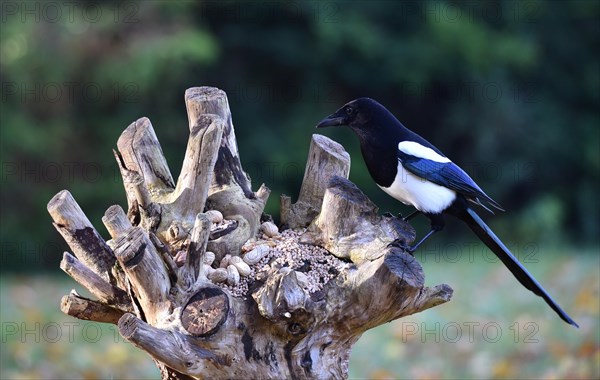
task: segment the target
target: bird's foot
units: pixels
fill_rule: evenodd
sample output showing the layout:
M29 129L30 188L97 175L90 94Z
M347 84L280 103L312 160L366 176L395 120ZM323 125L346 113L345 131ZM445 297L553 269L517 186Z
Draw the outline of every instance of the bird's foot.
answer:
M382 216L389 218L393 218L395 217L399 219L403 219L403 215L400 213L397 214L397 216L395 216L391 213L390 212L386 212L382 214L384 215Z
M409 221L419 214L420 212L421 211L417 210L404 217L400 214L399 213L399 218L401 218L404 222L408 222Z
M393 247L398 248L408 253L412 256L414 256L414 248L407 244L405 240L401 239L397 239L389 243L387 247Z

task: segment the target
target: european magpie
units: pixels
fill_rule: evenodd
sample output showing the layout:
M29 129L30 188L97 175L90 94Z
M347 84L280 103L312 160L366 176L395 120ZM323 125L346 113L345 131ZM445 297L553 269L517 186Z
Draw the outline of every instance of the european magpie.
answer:
M430 236L444 227L444 214L449 214L465 222L486 246L493 251L523 286L544 299L549 306L566 322L577 327L577 323L571 319L522 265L502 242L483 221L473 209L471 205L478 205L491 212L491 208L504 211L500 205L492 199L470 178L468 174L455 164L438 149L422 137L406 128L399 120L383 106L371 98L359 98L348 103L319 123L316 128L335 126L349 126L359 138L361 151L369 173L380 188L389 195L405 204L413 206L418 210L403 219L408 220L420 211L431 221L431 230L416 244L407 250L412 253Z

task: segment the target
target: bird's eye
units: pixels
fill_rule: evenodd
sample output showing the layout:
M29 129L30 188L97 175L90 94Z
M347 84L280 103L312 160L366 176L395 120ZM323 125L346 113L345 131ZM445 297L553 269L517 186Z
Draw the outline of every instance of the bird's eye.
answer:
M346 107L346 112L348 115L352 115L354 113L354 109L351 107Z

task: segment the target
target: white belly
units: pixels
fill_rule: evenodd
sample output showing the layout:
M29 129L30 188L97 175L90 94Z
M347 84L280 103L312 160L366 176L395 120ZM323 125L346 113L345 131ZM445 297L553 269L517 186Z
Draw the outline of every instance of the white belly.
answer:
M398 172L394 181L388 188L379 186L384 192L406 204L414 206L418 210L422 212L435 214L440 213L448 207L456 198L456 193L452 190L425 180L411 173L402 167L401 163L398 163Z

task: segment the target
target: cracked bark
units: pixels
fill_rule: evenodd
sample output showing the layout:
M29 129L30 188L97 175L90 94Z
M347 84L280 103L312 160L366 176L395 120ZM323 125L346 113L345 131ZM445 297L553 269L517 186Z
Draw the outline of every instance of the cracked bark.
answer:
M350 349L365 331L389 321L419 312L449 300L453 290L446 285L425 288L423 270L415 258L398 248L388 246L394 239L412 241L415 233L410 226L396 218L377 216L377 207L347 178L350 163L348 155L340 145L323 136L314 135L299 200L292 206L290 198L282 198L282 221L289 227L309 227L301 239L304 243L322 246L347 262L341 271L318 292L310 293L303 285L300 273L285 267L272 270L264 280L255 280L246 298L235 297L227 290L211 282L208 277L225 253L236 257L245 242L256 235L269 190L263 185L254 193L249 178L242 169L227 98L223 90L207 87L187 89L185 96L190 132L183 168L175 184L150 121L144 117L131 124L119 138L117 157L127 196L127 213L119 206L111 206L102 219L111 237L107 242L99 235L68 191L62 190L47 204L54 224L76 255L65 253L61 268L92 293L98 300L81 297L75 291L63 298L60 310L77 318L117 324L121 335L151 356L159 368L163 379L209 378L214 379L316 379L347 378ZM205 210L219 210L230 223L217 233L213 231ZM186 261L179 267L173 259L174 254L183 251ZM208 251L215 253L216 262L207 261Z

